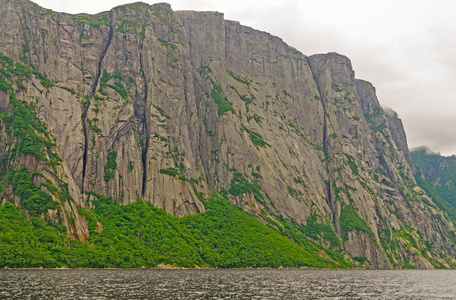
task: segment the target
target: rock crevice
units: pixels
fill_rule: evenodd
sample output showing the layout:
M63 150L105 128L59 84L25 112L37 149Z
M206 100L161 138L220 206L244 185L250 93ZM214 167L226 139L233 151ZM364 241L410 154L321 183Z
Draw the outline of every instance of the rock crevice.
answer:
M103 194L122 204L132 203L140 198L179 217L204 211L204 202L212 191L219 193L266 224L280 228L284 224L295 224L303 235L310 220L337 235L332 241L333 248L364 259L379 268L399 268L408 263L425 267L454 266L455 261L444 258L455 253L453 242L454 226L450 216L440 210L416 183L402 123L396 114L382 108L370 83L356 79L349 58L335 53L306 56L276 37L223 18L223 14L212 12L173 11L168 4L150 5L139 3L121 6L97 15L78 15L60 14L36 8L24 17L24 1L15 2L0 0L0 48L5 56L46 74L52 85L34 76L13 85L21 101L37 108L36 113L48 130L62 163L54 172L67 186L75 205L61 205L66 214L74 213L77 224L69 229L76 236L87 236L87 227L76 207L88 207L86 192ZM306 236L321 245L331 245L326 231ZM38 167L26 156L21 161L32 172ZM0 97L2 113L9 106L8 97ZM7 155L7 149L3 146L1 155ZM0 141L7 141L3 131ZM434 215L442 215L436 223Z

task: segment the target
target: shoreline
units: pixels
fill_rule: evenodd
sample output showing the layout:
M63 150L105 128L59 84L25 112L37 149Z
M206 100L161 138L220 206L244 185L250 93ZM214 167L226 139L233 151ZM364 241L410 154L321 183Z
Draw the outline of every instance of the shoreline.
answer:
M0 270L349 270L354 271L358 270L369 271L408 271L412 270L419 271L437 271L435 270L444 271L456 271L456 269L385 269L363 268L348 268L344 269L340 268L339 269L323 268L308 268L310 267L302 268L239 268L209 268L211 267L203 268L190 268L172 267L166 268L160 267L148 268L150 267L132 268L69 268L65 267L55 268L13 268L5 267Z

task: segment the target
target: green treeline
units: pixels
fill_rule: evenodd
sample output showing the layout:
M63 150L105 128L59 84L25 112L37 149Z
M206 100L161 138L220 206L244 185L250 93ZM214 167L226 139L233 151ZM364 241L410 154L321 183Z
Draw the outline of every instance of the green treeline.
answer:
M343 257L312 243L303 236L299 246L273 228L268 227L219 196L215 194L206 203L206 212L181 218L177 218L143 201L124 206L115 204L110 198L95 194L90 194L94 209L88 210L80 209L80 213L88 220L90 235L88 242L81 242L67 237L65 227L46 225L41 219L34 217L29 219L9 202L0 207L0 267L77 267L98 268L107 267L124 268L155 267L160 264L171 265L182 267L214 267L225 268L266 267L323 267L332 268L352 266Z
M6 110L0 113L0 122L6 134L5 146L7 151L0 157L0 192L6 190L14 196L20 210L8 201L0 207L0 268L51 267L98 268L109 267L122 268L155 267L161 264L183 267L208 267L231 268L262 267L310 267L341 268L353 266L340 251L325 248L315 242L323 242L335 249L340 248L340 241L329 224L319 224L315 216L304 227L284 218L277 221L266 218L275 228L269 227L215 193L207 200L199 195L206 208L204 213L178 218L142 201L124 206L116 204L111 198L89 192L90 209L79 208L79 213L89 224L89 241L82 242L68 237L66 227L58 225L62 212L56 199L72 201L66 183L54 183L38 170L30 170L18 160L24 156L31 156L57 173L57 168L62 160L55 151L55 147L44 123L38 118L36 105L16 99L14 91L26 89L24 82L33 77L40 79L42 89L49 89L52 85L46 76L0 54L0 90L9 93L10 102ZM236 196L252 192L258 201L264 201L264 193L257 183L248 181L242 174L235 170L228 193ZM110 75L104 70L100 80L101 92L104 85L124 96L125 88L120 83L122 76L118 73ZM214 88L212 95L218 107L219 116L233 109L217 84L212 82ZM107 152L107 161L103 170L104 181L109 182L115 175L117 151ZM180 167L176 164L176 168L160 169L160 173L176 177L188 182ZM254 145L263 147L267 145L259 134L248 131ZM71 213L66 217L71 227L75 226L75 215ZM98 127L89 121L90 130L99 131ZM47 210L56 210L56 216L49 217ZM107 84L112 79L115 85ZM2 196L2 200L11 198ZM305 235L316 241L312 242Z

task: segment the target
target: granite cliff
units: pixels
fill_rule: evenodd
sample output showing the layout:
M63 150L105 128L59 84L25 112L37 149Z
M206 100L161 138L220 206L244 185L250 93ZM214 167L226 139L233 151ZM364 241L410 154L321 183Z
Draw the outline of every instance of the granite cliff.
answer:
M325 229L307 235L313 241L356 257L367 267L394 268L411 265L418 268L455 267L455 221L439 208L416 182L404 131L396 113L382 109L371 83L356 79L349 59L336 53L306 56L276 37L223 18L223 14L214 12L173 11L169 5L136 3L117 7L96 15L72 15L46 10L28 1L0 0L0 50L1 54L0 111L1 197L3 202L10 201L27 212L66 226L70 236L85 241L89 234L86 218L79 213L79 208L90 208L90 198L97 193L110 196L123 205L142 199L176 216L201 213L205 210L204 200L214 190L264 223L278 229L287 224L307 225L309 220ZM29 190L42 196L41 203L19 188L24 182L33 183ZM337 240L327 238L329 230L337 234Z
M437 197L441 197L443 201L447 202L454 209L456 209L456 156L454 155L446 157L436 153L434 153L425 147L412 149L411 154L412 160L416 167L416 172L415 177L419 177L423 180L427 181L435 191ZM448 212L451 208L448 207L443 209Z

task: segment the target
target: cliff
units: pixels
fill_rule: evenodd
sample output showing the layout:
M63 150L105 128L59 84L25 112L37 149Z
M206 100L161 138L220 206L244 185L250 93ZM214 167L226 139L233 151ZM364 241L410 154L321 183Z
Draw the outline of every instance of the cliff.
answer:
M28 1L0 0L0 49L2 56L0 91L1 194L3 203L10 201L27 212L66 226L70 235L80 240L87 240L89 233L86 217L78 212L80 208L91 209L90 197L96 194L111 196L117 203L128 204L142 199L178 217L205 211L204 202L214 190L264 223L279 229L286 224L307 225L311 219L327 230L307 235L313 241L356 257L366 257L366 264L379 268L393 268L411 264L419 268L455 267L455 228L451 217L440 210L416 183L403 127L397 114L383 111L371 83L356 79L349 58L335 53L306 56L274 36L224 19L222 13L210 12L173 11L169 5L136 3L117 7L96 15L72 15L46 10ZM327 236L328 229L336 233L338 242L331 242ZM24 180L30 184L29 193L20 188ZM26 124L13 122L22 116Z
M456 159L455 155L449 156L450 157L443 156L437 153L434 153L424 147L420 147L412 150L411 155L413 162L416 166L416 175L427 181L434 186L435 190L442 199L453 207L453 209L456 208Z

